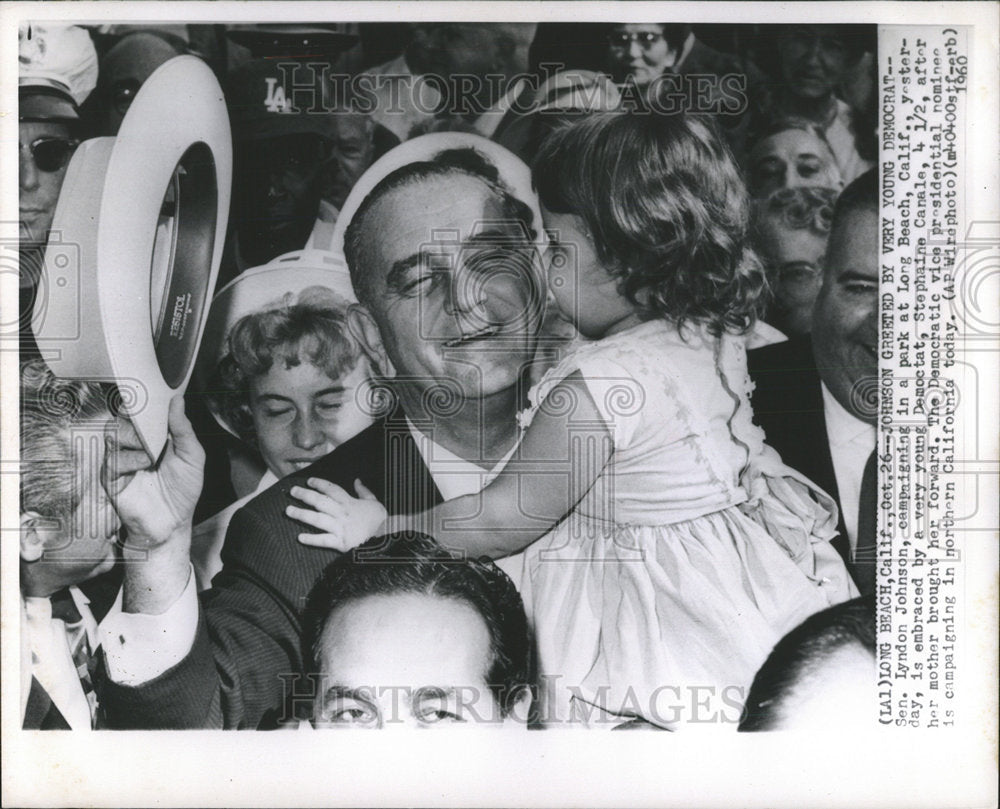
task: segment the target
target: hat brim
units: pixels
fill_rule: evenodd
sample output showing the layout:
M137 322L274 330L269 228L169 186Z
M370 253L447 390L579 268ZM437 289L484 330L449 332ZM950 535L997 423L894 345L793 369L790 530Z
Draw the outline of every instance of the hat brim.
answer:
M67 97L39 88L37 92L30 88L22 88L19 97L19 120L32 121L79 121L79 115L74 103Z
M366 197L383 179L395 170L411 164L430 160L440 152L451 149L472 148L482 153L497 167L500 177L511 192L531 209L541 245L546 241L537 195L532 186L530 169L523 161L507 148L478 134L455 132L443 132L423 135L406 141L392 149L371 165L352 188L342 208L335 225L331 250L343 259L344 253L344 236L347 228Z
M256 56L286 56L290 58L301 58L309 56L336 54L353 47L360 39L355 35L318 28L303 28L295 30L286 30L262 27L251 29L238 29L227 32L228 38L237 44L247 48Z
M150 459L158 459L167 443L170 398L185 390L194 365L223 250L232 182L232 140L220 85L209 67L199 58L186 54L161 65L143 84L123 120L117 136L84 140L70 160L53 219L53 230L64 237L47 245L45 264L47 298L35 301L36 342L55 348L46 359L57 377L116 381L124 406ZM166 189L173 191L174 209L169 227L163 222ZM72 273L66 269L66 245L72 246ZM135 272L120 273L122 267L135 268ZM78 324L86 312L86 328Z

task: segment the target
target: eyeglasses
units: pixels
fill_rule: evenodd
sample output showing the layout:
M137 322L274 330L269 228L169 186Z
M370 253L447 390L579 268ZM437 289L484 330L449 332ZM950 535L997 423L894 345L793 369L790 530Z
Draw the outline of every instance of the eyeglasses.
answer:
M78 145L80 141L71 139L47 137L42 137L36 139L26 146L22 145L21 149L28 149L38 169L45 172L57 172L65 166L73 152Z
M612 49L621 50L627 49L633 42L638 43L644 50L648 50L664 40L664 36L660 33L645 31L639 32L610 34L607 38L607 42Z

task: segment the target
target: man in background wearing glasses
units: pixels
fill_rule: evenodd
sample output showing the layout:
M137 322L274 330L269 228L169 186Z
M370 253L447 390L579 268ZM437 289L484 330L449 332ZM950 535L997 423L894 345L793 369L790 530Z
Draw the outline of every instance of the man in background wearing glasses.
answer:
M96 85L98 73L97 55L88 32L78 26L52 25L23 25L19 32L19 187L20 297L22 352L38 353L30 329L30 321L45 248L68 163L83 134L80 118L80 107Z

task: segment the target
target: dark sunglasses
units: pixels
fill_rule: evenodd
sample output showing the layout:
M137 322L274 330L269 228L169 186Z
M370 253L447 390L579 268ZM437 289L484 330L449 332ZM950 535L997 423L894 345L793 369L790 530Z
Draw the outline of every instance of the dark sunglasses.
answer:
M45 172L55 172L61 170L66 164L79 142L78 140L48 137L41 137L33 141L27 146L38 169Z

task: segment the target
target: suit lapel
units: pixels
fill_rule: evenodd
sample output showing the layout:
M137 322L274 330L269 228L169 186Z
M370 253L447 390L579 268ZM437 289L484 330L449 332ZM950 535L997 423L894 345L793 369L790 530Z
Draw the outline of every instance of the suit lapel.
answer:
M390 514L411 514L426 510L442 502L442 497L421 454L403 414L398 410L394 415L386 420L384 435L382 490L384 497L383 503Z
M810 429L815 431L818 439L808 443L809 449L801 455L803 465L809 465L808 476L839 501L839 497L827 430L821 384L818 374L812 373L808 379L808 384L804 386L802 394L804 410L812 414Z
M811 340L806 338L751 351L751 371L758 389L752 397L756 421L764 428L768 443L777 450L786 464L800 472L833 497L839 506L840 500L827 431L821 382L812 354ZM844 519L841 512L838 517L838 536L831 543L846 561L849 555Z
M816 469L814 481L829 494L833 497L838 505L838 536L831 540L831 544L845 561L849 561L850 557L849 541L847 537L843 509L840 505L840 498L830 446L830 437L827 430L820 378L817 373L812 386L812 393L818 405L818 420L823 440L819 442L815 457Z

